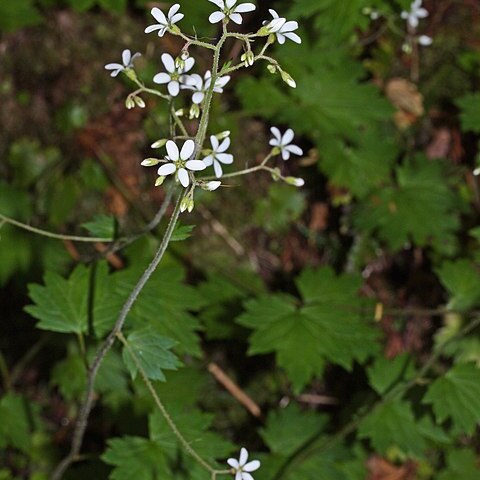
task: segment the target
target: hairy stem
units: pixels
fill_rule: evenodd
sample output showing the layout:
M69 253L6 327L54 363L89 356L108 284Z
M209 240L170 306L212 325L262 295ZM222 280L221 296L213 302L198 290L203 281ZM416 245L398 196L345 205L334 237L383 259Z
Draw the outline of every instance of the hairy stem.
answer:
M134 352L126 339L122 333L118 331L117 337L129 352L143 380L154 399L156 405L172 431L185 450L187 452L206 470L212 474L215 474L215 469L206 462L191 446L182 434L169 414L151 382Z
M82 444L90 413L93 405L94 397L94 386L96 377L99 369L106 355L113 345L117 336L121 331L128 315L143 288L158 266L164 255L169 243L178 220L180 212L180 206L184 195L182 191L177 201L175 208L164 236L160 245L152 261L145 271L132 291L123 307L113 328L98 351L89 369L87 381L87 386L85 395L74 430L70 452L58 465L51 476L51 480L60 480L65 472L72 463L77 460Z

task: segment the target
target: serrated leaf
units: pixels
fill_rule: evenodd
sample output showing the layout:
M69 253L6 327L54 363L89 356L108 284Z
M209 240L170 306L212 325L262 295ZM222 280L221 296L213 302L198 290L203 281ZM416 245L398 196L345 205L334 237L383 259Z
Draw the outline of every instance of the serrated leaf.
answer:
M199 321L189 312L198 310L203 306L204 301L195 288L185 285L183 281L184 277L184 270L176 264L172 264L165 266L161 266L157 269L141 292L129 315L129 321L134 328L143 328L150 325L157 333L173 339L178 343L174 349L180 353L186 353L196 356L201 356L197 331L200 327ZM143 272L142 266L135 267L118 273L116 279L118 287L117 289L123 298L127 298Z
M165 381L163 370L176 370L181 364L177 357L170 351L176 342L169 338L161 336L152 329L147 328L142 330L135 331L127 337L128 344L148 379ZM128 348L124 346L123 351L123 359L132 377L135 378L138 371L137 365Z
M444 242L450 242L459 222L456 196L450 188L444 165L440 161L432 162L423 157L416 157L416 159L397 168L397 185L382 188L375 192L353 215L354 224L360 229L370 233L377 232L381 238L387 242L392 249L396 250L401 248L412 241L417 245L424 246L436 241L436 246Z
M47 272L44 278L44 286L33 284L29 285L29 296L36 304L25 307L25 311L38 320L37 328L62 333L85 333L87 329L89 272L85 266L78 265L67 280L55 273Z
M111 480L156 480L160 478L171 478L171 473L166 463L166 459L161 447L154 442L144 438L125 436L127 437L108 439L108 447L106 451L102 456L102 461L115 467L109 477Z
M175 242L182 241L183 241L191 237L193 231L195 227L195 225L177 225L172 235L171 241Z
M435 380L428 389L428 391L423 400L424 403L432 404L436 418L439 423L444 421L449 418L452 420L454 432L472 435L480 421L480 369L472 364L460 364L453 367L442 377Z
M480 466L477 455L472 450L462 449L452 450L447 453L447 469L438 474L437 480L478 480L480 477Z
M447 308L458 311L466 311L480 304L480 272L469 260L459 260L452 262L444 262L437 271L441 281L450 294L450 299L447 305Z
M460 115L462 126L463 131L472 131L480 134L480 93L472 93L474 94L469 94L456 101L456 103L462 110Z
M110 239L114 239L115 227L115 218L111 216L107 215L97 215L90 221L81 225L95 237L105 238Z
M277 411L273 410L269 413L266 426L260 433L265 442L270 449L272 453L287 457L293 453L307 441L321 432L326 424L326 417L312 412L301 412L298 406L294 404L290 404L287 408Z
M402 450L405 454L415 456L421 455L426 446L425 441L418 431L415 418L409 403L399 400L393 400L380 405L371 412L361 423L357 432L361 438L369 438L374 449L381 454L385 454L390 447L396 446Z
M411 357L406 354L402 354L390 359L383 357L379 357L371 367L369 367L367 371L370 385L374 388L377 393L381 395L385 394L391 387L401 381L405 381L411 379L415 374L415 368Z
M322 374L325 363L329 361L342 365L346 369L350 368L354 360L363 361L378 350L377 333L373 325L363 318L362 313L369 302L357 296L362 279L355 275L336 276L331 268L326 267L316 270L307 270L296 280L304 302L299 307L296 298L285 295L268 295L246 302L246 312L237 319L240 324L255 330L249 339L250 343L249 354L276 352L277 363L285 369L297 392L314 377Z

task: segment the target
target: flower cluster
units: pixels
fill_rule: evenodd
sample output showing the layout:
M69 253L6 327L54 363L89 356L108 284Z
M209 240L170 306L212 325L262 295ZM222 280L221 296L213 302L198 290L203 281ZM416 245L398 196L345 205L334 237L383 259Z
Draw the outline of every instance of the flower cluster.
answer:
M209 136L210 146L205 148L206 127L193 140L180 119L183 109L177 111L173 110L173 101L184 91L191 93L190 119L198 118L203 108L207 119L213 93L221 94L231 78L228 73L237 69L241 64L235 68L205 72L203 76L192 71L196 63L189 53L190 44L203 44L184 35L176 24L184 18L179 4L174 4L165 15L158 7L152 8L151 13L156 22L145 29L146 33L157 32L161 38L168 32L188 40L179 56L175 58L168 53L162 53L161 60L165 69L153 77L153 83L166 86L168 95L155 90L156 94L172 103L172 115L176 123L181 126L183 135L179 138L175 136L155 142L151 147L156 149L165 147L166 152L158 158L149 158L142 161L143 166L157 166L158 177L155 184L159 186L169 177L173 178L186 190L181 205L181 211L192 211L194 206L193 197L196 186L209 192L220 188L225 166L234 164L234 157L229 151L231 145L230 132L224 132ZM260 165L252 171L263 170L270 172L275 180L281 180L296 187L304 185L303 180L293 177L284 177L279 168L266 167L266 162L273 156L281 156L285 162L293 155L303 155L302 149L292 143L294 138L294 130L288 129L282 134L277 127L272 127L271 132L273 136L270 140L271 151ZM287 20L271 9L272 20L264 22L262 29L249 37L269 36L265 50L275 39L282 45L288 39L301 44L301 39L295 32L298 28L298 22ZM138 95L143 92L153 93L153 89L147 89L137 77L133 67L133 61L139 54L133 54L128 50L124 50L121 63L107 64L105 68L112 71L111 75L116 76L122 71L141 88L127 96L126 108L132 108L136 106L145 107L145 103ZM213 23L223 22L225 39L226 35L225 25L230 21L239 24L243 21L242 14L255 10L255 5L251 3L239 3L235 0L208 0L220 9L211 14L209 20ZM256 461L247 463L248 455L243 448L239 460L230 459L229 463L236 471L237 480L250 480L251 476L248 472L258 468ZM296 81L275 62L269 65L276 74L277 70L285 82L294 88ZM241 59L245 66L252 66L256 60L249 41L245 40L246 52ZM208 169L212 167L213 175L196 178L197 173ZM235 176L252 172L251 168L237 173L229 173L227 177ZM210 43L207 48L217 48Z
M409 28L410 28L414 33L419 25L420 20L429 17L429 12L422 6L423 0L414 0L411 5L409 11L403 11L400 16L406 21ZM430 46L433 42L432 38L426 35L419 35L416 39L419 44L423 46Z

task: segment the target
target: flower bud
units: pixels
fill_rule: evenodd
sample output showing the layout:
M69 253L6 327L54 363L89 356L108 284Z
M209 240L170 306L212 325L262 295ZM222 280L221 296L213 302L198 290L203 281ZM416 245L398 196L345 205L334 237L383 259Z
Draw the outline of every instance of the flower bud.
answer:
M158 140L151 145L151 148L154 149L163 148L161 147L165 146L168 140L166 139L162 139Z
M220 134L215 135L216 138L221 141L222 140L230 136L231 132L228 130L224 131L219 133Z
M162 160L155 158L146 158L148 159L144 159L141 163L142 166L150 167L151 166L155 166L162 162L160 161Z
M133 99L137 106L141 108L145 108L146 105L143 99L137 96L136 95Z
M258 30L256 34L258 36L267 36L271 33L268 25L265 25Z
M275 168L272 172L271 174L274 181L277 181L281 179L282 178L281 173L279 168Z
M424 46L428 46L432 45L433 41L434 40L430 37L426 35L420 35L417 40L420 45Z
M241 59L244 63L246 67L252 66L253 65L255 61L255 57L254 53L250 50L246 52L241 56Z
M211 181L207 183L202 185L202 188L207 191L214 191L218 189L221 185L221 181Z
M180 109L176 111L175 114L179 117L183 117L185 113L184 109Z
M199 105L195 104L192 104L192 105L189 112L189 118L192 119L199 118L200 114L200 109Z
M290 177L285 177L284 179L287 184L297 187L301 187L304 186L305 182L302 178Z
M175 66L178 70L182 70L185 66L185 60L180 56L175 59Z
M135 82L137 81L137 76L135 70L131 68L127 68L123 70L123 71L127 77L131 80Z
M181 55L181 59L184 61L186 61L190 56L189 52L187 51L189 50L182 50Z
M267 69L271 74L275 74L277 70L277 67L275 65L269 64L268 66L267 64Z
M164 176L159 176L156 181L155 184L156 187L161 186L163 184L166 177Z
M286 72L282 70L281 73L282 80L288 85L292 88L296 88L296 83L294 79Z
M131 109L135 107L135 103L133 99L130 96L126 98L125 104L126 108L130 110Z

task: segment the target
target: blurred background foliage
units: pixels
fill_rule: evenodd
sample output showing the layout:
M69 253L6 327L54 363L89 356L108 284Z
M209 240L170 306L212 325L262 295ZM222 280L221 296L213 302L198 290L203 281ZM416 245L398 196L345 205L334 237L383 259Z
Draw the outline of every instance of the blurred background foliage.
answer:
M410 6L409 0L267 0L245 19L241 32L257 31L271 7L299 23L303 44L274 45L275 57L297 81L297 89L289 89L261 64L235 74L226 94L215 100L211 131L232 130L236 168L254 165L268 153L269 126L293 127L305 152L304 158L278 164L285 174L306 178L305 189L292 189L259 175L232 182L233 187L200 197L193 215L184 217L166 259L132 313L129 329L148 327L177 341L174 351L185 365L155 385L181 429L206 458L221 460L245 444L264 462L255 479L338 480L479 479L480 341L478 328L457 336L477 315L480 304L479 149L480 119L480 6L477 0L424 0L430 14L418 30L434 39L431 47L411 47L400 12ZM152 219L164 197L164 189L154 189L152 174L139 166L150 153L149 144L168 133L168 111L158 98L145 98L147 109L126 111L123 103L131 87L125 78L114 82L103 69L126 48L143 53L136 65L147 85L160 67L160 53L177 54L182 46L178 39L144 34L152 5L167 8L171 3L142 0L1 0L0 13L0 214L58 233L122 237L139 231ZM155 250L164 225L115 254L103 255L104 244L87 245L44 238L0 221L1 337L0 480L43 479L67 450L86 379L85 362L93 357L98 340L108 331L130 288ZM132 381L117 349L106 358L97 381L98 401L87 432L83 459L68 472L67 478L205 479L170 435L139 378ZM182 30L212 39L219 33L207 20L213 6L205 0L182 1ZM208 373L215 362L262 408L256 419ZM225 60L239 61L243 45L233 41L225 46ZM200 71L210 67L209 52L194 52Z

